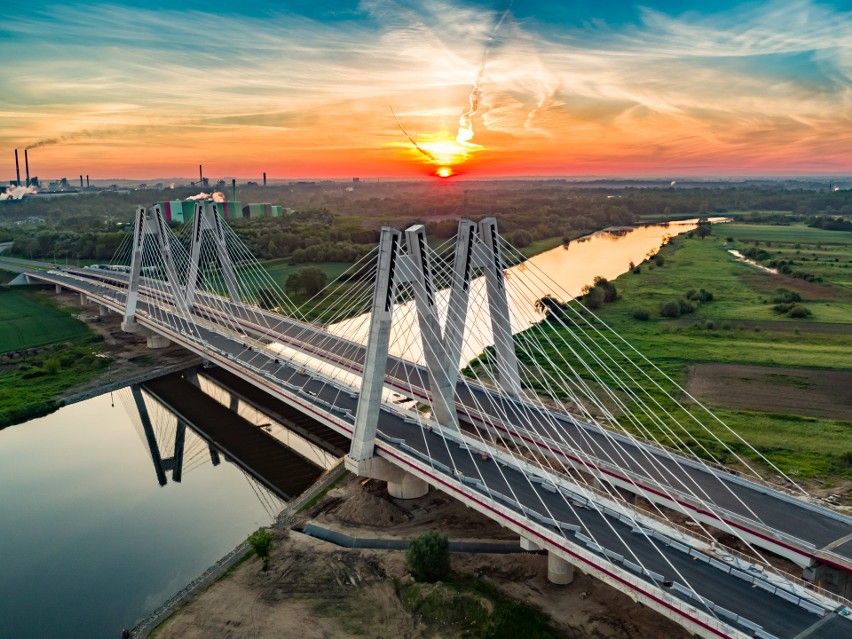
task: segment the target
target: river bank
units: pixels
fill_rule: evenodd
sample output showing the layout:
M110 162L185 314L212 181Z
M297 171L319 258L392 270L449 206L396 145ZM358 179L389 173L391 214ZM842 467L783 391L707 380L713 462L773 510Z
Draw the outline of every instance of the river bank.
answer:
M687 637L683 630L624 596L576 570L573 584L557 587L546 580L546 556L532 553L504 554L453 552L451 558L454 576L444 584L414 584L406 570L403 551L348 549L299 533L310 521L345 534L376 538L406 540L435 529L458 541L517 543L517 538L494 522L436 490L417 500L398 500L388 497L383 483L350 476L293 519L293 526L278 529L268 573L261 572L257 558L248 559L203 590L150 635L159 639L189 639L214 636L269 638L294 635L305 638L343 639L356 635L368 637L460 637L478 633L476 614L486 614L502 601L521 602L549 617L555 636L569 638L625 639L642 636Z

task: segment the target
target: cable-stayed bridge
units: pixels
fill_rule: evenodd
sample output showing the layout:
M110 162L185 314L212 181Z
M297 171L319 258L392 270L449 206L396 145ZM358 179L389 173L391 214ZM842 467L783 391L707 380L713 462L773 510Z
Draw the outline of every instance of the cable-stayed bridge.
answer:
M378 248L312 301L297 308L266 273L223 219L215 203L199 202L191 225L175 236L158 207L137 209L133 233L109 269L27 270L23 277L76 291L108 312L121 313L125 330L144 333L153 347L176 342L352 440L346 466L358 474L387 480L392 496L419 497L433 485L517 532L526 547L547 549L550 579L567 584L577 566L704 637L846 637L852 630L847 600L774 568L767 551L801 566L812 577L827 574L842 583L852 571L852 520L809 501L805 492L696 401L682 401L685 392L611 330L576 304L555 305L550 295L565 301L569 296L500 238L494 219L460 223L458 237L435 249L428 247L423 226L383 230ZM719 545L713 537L720 532L736 539L741 553ZM736 474L706 463L722 456L736 464ZM769 467L774 485L761 478L758 470ZM507 271L504 260L519 263Z

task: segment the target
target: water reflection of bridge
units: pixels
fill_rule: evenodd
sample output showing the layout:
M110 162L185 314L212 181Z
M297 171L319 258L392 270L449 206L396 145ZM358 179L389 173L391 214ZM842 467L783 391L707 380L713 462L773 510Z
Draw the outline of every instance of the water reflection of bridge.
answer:
M239 467L249 480L264 505L281 500L288 501L302 492L341 456L339 447L316 436L307 439L304 423L294 431L276 408L286 413L286 407L276 407L274 401L266 401L260 407L230 386L240 387L239 381L220 374L214 377L207 372L190 369L180 374L173 374L121 390L119 395L151 457L158 484L165 486L171 481L179 484L189 472L203 465L218 466L223 460Z

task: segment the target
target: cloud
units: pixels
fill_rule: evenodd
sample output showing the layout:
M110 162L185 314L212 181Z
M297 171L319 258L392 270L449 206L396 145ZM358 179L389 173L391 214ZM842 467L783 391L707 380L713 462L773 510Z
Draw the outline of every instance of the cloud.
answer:
M479 72L484 48L501 13L461 2L366 0L352 13L330 23L281 10L261 17L194 11L155 10L111 4L50 6L7 16L0 30L1 82L0 116L12 126L0 134L0 143L18 146L54 144L40 154L40 163L71 159L73 147L85 144L89 159L106 162L107 152L91 155L100 141L112 151L123 142L131 170L204 156L244 165L267 153L293 166L325 151L330 165L365 155L381 170L393 169L403 141L386 105L391 103L413 138L456 128ZM502 161L530 167L633 166L644 161L649 170L667 170L681 165L713 167L779 165L835 166L852 134L852 15L822 4L801 0L750 5L725 12L672 14L643 8L635 22L612 27L590 15L583 23L541 25L532 20L506 20L490 48L481 76L479 107L471 121L476 136Z

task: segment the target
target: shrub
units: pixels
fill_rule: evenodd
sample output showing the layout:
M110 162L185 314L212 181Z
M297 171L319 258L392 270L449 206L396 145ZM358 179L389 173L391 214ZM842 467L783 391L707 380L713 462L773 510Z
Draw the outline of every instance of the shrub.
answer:
M690 302L686 300L681 298L678 302L680 310L680 314L688 314L694 312L694 306Z
M666 317L675 318L681 316L681 309L680 305L678 301L670 301L665 303L661 306L660 311L661 316Z
M637 308L633 310L632 315L633 318L642 321L646 321L650 319L650 313L648 309L644 308Z
M53 375L58 374L61 370L61 361L57 358L46 358L43 363L42 367L46 374Z
M274 538L273 534L269 529L261 528L248 537L248 541L256 555L262 560L262 570L267 571L269 562L269 558L271 551Z
M781 304L795 302L801 302L802 300L801 296L797 293L784 288L780 288L776 290L776 295L772 301L776 304Z
M418 581L434 582L443 579L450 571L449 546L447 537L435 531L431 531L412 540L406 553L406 564L413 577Z
M791 318L800 319L805 318L811 315L811 312L804 306L800 304L795 304L789 309L788 316Z
M609 303L616 300L618 298L618 294L616 286L605 278L601 276L596 276L593 281L594 287L602 289L604 296L604 302Z
M588 289L583 296L583 302L586 307L593 310L601 307L605 300L605 291L600 287L596 286Z
M657 254L654 258L654 262L656 266L661 267L664 265L665 261L664 257L661 255Z

